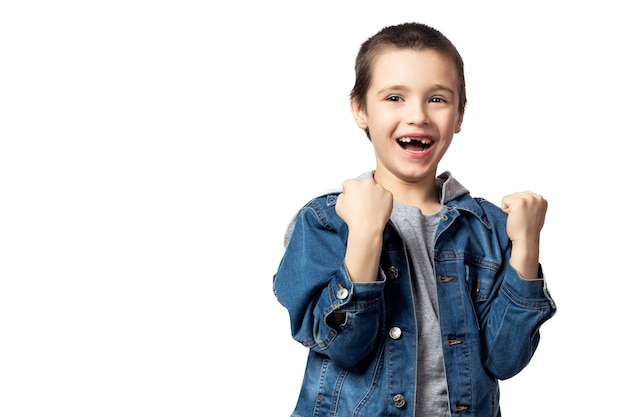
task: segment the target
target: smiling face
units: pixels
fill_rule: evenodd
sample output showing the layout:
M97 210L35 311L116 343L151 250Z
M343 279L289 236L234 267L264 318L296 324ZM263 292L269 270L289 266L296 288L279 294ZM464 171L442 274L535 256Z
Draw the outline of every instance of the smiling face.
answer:
M351 101L353 114L358 126L368 131L373 144L377 162L376 179L384 186L399 181L403 183L433 182L437 172L437 167L448 148L455 133L461 131L462 115L459 110L459 84L455 68L450 59L431 49L401 49L389 47L382 50L373 62L372 80L366 95L366 107L359 106L356 100Z

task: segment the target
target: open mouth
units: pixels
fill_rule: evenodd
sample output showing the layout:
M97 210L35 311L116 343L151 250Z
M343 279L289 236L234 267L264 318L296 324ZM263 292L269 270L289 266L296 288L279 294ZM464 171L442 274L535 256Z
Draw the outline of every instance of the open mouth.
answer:
M418 138L402 137L397 139L397 143L404 149L411 152L423 152L427 150L432 145L432 140L427 138Z

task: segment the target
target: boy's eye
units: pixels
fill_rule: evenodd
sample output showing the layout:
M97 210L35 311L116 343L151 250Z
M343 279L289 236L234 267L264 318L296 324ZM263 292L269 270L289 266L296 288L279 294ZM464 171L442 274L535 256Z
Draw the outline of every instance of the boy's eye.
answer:
M431 98L431 102L438 103L443 103L448 102L445 99L445 98L438 96Z
M392 96L387 97L387 100L393 102L397 102L401 101L401 97L396 95L392 95Z

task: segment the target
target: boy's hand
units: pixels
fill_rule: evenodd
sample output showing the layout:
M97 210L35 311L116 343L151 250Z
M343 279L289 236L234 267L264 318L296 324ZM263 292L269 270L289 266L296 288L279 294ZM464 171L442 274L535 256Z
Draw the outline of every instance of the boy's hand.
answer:
M344 261L352 282L373 282L377 279L382 243L382 236L384 228L391 214L393 203L393 197L391 193L372 179L358 180L353 179L343 182L343 192L338 197L335 208L338 215L347 223L349 231Z
M525 191L506 196L502 200L502 210L508 214L506 227L508 236L512 242L512 249L510 261L511 266L516 269L521 278L532 279L536 278L538 273L540 232L543 226L548 204L542 196L529 191Z
M391 215L393 203L393 197L391 193L372 179L356 180L358 179L348 179L343 184L343 193L339 195L336 204L336 212L346 223L351 231L356 229L361 230L369 230L377 232L381 232L384 228Z
M505 196L502 200L502 210L508 214L507 225L507 233L511 241L526 241L538 243L540 232L543 226L547 209L548 203L542 196L529 191L524 191Z

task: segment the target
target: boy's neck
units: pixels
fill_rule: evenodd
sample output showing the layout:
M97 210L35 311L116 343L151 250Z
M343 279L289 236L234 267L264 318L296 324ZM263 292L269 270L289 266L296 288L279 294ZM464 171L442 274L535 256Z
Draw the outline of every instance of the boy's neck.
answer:
M425 214L431 214L436 212L441 208L441 203L439 194L434 176L415 182L407 182L390 175L382 175L375 173L374 177L377 182L393 194L393 199L405 205L418 207Z

